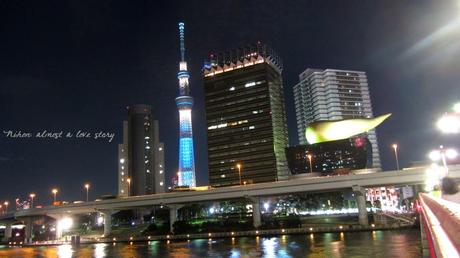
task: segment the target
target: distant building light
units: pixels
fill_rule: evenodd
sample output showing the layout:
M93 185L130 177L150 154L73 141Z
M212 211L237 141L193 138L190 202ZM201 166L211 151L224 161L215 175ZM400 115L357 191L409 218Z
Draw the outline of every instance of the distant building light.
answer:
M254 82L248 82L250 83L246 83L245 86L246 88L251 87L256 85L256 83Z
M162 181L159 183L161 187L162 185L163 187L164 183Z
M235 89L235 87L232 87L228 90L230 91L234 91Z
M249 128L250 130L255 129L255 126L249 126Z
M121 160L120 158L120 162L122 165L125 161L126 160L122 158Z
M161 147L160 146L158 150L161 151L164 149Z

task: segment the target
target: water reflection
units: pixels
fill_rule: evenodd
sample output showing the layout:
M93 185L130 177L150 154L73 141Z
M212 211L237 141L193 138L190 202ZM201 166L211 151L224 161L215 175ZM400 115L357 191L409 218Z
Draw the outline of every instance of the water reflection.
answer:
M95 244L94 253L94 257L97 258L102 258L106 257L106 246L109 244L103 243L97 243L99 244Z
M276 238L272 238L268 239L264 239L262 243L263 247L263 250L265 254L265 257L276 257L276 250L277 250L279 245Z
M29 248L8 247L0 249L0 257L24 257L29 258L48 257L52 258L89 257L101 258L110 257L119 257L123 258L134 257L183 257L260 257L268 258L283 257L364 257L421 257L420 248L420 233L417 229L396 231L353 232L339 233L319 233L304 235L287 235L272 237L261 236L225 238L201 239L178 241L174 240L166 241L151 241L139 243L118 243L114 245L110 243L101 243L90 245L71 246L69 245Z
M58 248L58 252L57 253L59 258L71 258L73 253L72 246L70 245L61 245L56 248Z

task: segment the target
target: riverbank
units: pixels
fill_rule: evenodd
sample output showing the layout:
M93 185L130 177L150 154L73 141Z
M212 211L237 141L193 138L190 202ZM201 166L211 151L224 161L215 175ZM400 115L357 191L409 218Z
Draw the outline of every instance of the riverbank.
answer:
M174 234L150 236L136 236L114 237L93 237L89 238L81 237L80 244L113 243L127 243L155 241L171 241L176 240L183 241L185 240L200 239L227 238L257 236L274 236L304 234L327 233L354 232L363 231L392 230L413 228L413 225L376 225L372 224L368 226L352 225L339 225L327 227L305 227L297 228L275 229L254 230L244 231L218 232L187 234ZM4 243L5 245L30 247L31 246L50 246L68 244L72 244L69 236L67 241L48 241L28 243L18 242L14 242Z

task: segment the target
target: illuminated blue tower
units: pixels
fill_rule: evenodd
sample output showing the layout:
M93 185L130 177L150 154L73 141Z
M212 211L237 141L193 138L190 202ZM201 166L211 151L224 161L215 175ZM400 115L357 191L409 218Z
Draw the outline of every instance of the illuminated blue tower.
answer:
M178 186L185 186L194 187L196 186L195 173L194 154L191 111L193 106L193 97L190 96L189 81L189 74L187 70L187 63L185 60L184 27L184 23L180 22L179 24L180 49L181 55L181 61L179 65L178 79L179 81L179 97L175 98L179 113L180 122L179 127L179 161L178 182Z

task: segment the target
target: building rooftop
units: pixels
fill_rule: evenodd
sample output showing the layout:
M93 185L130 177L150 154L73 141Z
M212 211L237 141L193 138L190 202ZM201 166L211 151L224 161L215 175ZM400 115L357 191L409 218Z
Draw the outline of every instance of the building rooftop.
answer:
M272 48L267 45L260 42L221 52L217 54L211 54L208 60L205 61L203 68L203 76L208 77L218 74L265 62L281 72L283 67L281 58L274 52Z

